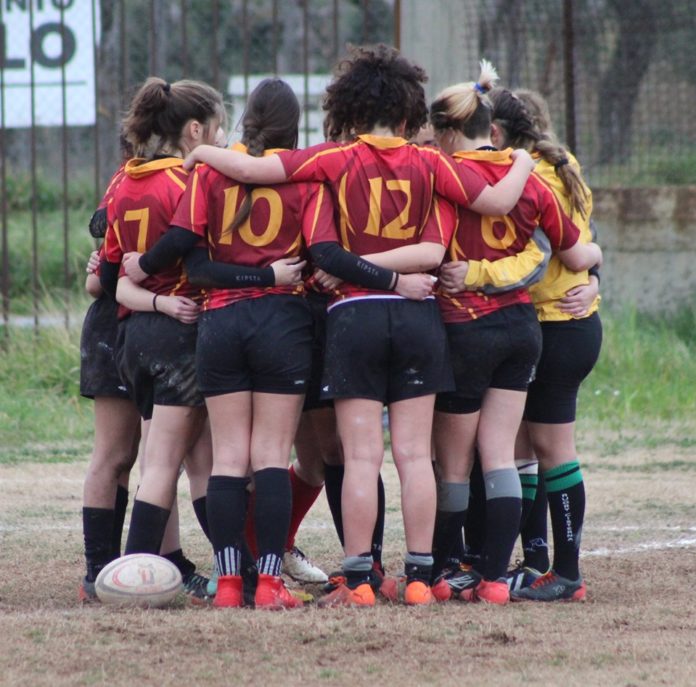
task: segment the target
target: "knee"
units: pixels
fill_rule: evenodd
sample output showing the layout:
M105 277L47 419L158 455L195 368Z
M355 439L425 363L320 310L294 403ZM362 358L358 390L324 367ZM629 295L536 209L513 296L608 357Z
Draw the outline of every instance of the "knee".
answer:
M405 466L426 464L430 467L432 462L431 449L430 445L409 442L407 443L392 444L392 454L396 464Z
M293 469L298 478L304 482L312 486L319 487L323 485L324 481L324 463L321 461L313 461L308 464L301 461L298 456L297 462L293 464Z

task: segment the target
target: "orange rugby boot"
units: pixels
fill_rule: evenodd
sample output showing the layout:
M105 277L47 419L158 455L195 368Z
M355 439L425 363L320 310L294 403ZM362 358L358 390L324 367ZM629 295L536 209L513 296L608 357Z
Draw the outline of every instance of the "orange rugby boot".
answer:
M217 591L213 601L213 606L220 608L233 607L241 607L243 604L243 584L241 576L237 575L226 575L218 577Z
M257 609L275 610L299 608L304 605L302 599L290 593L283 582L282 578L265 574L259 574L255 597L255 605Z
M364 583L353 589L342 583L336 589L319 600L317 604L321 607L353 606L358 607L371 607L375 605L375 595L370 583Z

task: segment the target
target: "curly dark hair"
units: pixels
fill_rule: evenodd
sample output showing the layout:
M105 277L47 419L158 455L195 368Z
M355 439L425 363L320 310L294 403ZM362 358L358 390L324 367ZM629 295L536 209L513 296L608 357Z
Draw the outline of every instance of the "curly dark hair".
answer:
M427 109L423 85L428 80L425 70L410 62L395 49L382 43L372 47L350 47L349 56L336 64L334 79L327 89L322 108L326 111L325 134L331 140L348 140L358 134L367 133L377 126L382 126L395 129L405 122L405 138L412 138L427 120Z

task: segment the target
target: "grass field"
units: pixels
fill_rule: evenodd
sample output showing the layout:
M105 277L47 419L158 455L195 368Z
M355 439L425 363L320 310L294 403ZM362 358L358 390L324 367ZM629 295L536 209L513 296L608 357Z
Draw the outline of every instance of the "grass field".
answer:
M183 603L167 610L118 610L102 606L80 607L75 591L83 570L80 509L82 483L91 446L92 403L78 399L79 333L46 327L39 332L12 330L4 340L0 370L0 685L48 686L97 685L361 685L365 684L448 685L458 681L497 685L694 685L692 660L696 639L696 400L696 346L693 311L674 323L654 322L630 313L606 316L603 357L582 391L578 440L589 499L581 563L590 593L585 604L534 605L517 603L500 609L454 602L417 610L384 604L370 610L321 610L311 605L299 611L275 613L192 608ZM342 559L323 494L301 527L297 544L325 569L335 569ZM397 475L389 457L383 470L388 504L385 561L390 572L399 572L403 546ZM183 480L179 487L184 547L206 572L212 555L197 527Z
M299 611L278 613L186 607L162 610L120 610L101 606L79 607L75 594L82 568L80 519L81 485L86 462L0 465L0 539L2 546L0 589L0 683L4 685L260 685L361 685L365 684L446 685L456 681L512 685L691 685L696 626L693 610L696 599L696 466L691 448L668 446L651 449L623 449L610 456L594 451L583 456L589 498L582 564L590 599L582 604L533 605L520 603L498 609L453 602L419 610L385 604L370 610L321 610L310 606ZM334 568L340 561L340 551L322 495L301 528L297 542L325 569ZM383 469L388 499L385 562L392 572L399 568L403 542L398 502L398 479L390 460ZM182 536L186 551L206 569L211 558L181 484Z

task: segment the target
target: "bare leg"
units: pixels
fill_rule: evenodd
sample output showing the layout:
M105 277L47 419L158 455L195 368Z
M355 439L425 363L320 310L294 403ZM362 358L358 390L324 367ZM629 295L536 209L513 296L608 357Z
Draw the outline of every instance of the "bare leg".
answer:
M497 469L514 468L515 443L524 410L526 392L515 391L491 388L485 394L481 410L478 433L478 445L484 473Z
M95 420L95 442L93 451L85 478L83 494L84 507L113 509L115 500L117 486L124 473L126 487L129 473L136 459L139 434L139 413L130 400L108 397L96 397L94 406Z
M415 552L430 553L432 549L436 504L435 481L431 457L431 442L433 417L434 395L430 395L394 403L389 406L389 413L392 444L392 452L401 482L401 499L407 550Z
M184 457L199 435L204 417L203 409L175 406L163 406L155 405L145 449L145 459L141 472L142 476L137 499L167 509L171 508L174 499L179 473Z
M322 436L322 427L320 417L318 422L314 422L314 414L326 409L320 409L302 413L294 440L294 444L297 457L294 467L295 472L300 479L312 486L322 487L324 479L324 443L335 444L339 443L335 437L335 421L334 428L333 443L330 435L326 437ZM332 451L327 449L330 460Z
M355 556L370 551L372 537L377 515L377 482L384 455L382 423L382 402L362 399L340 399L335 401L337 424L345 459L345 473L342 492L342 506L346 556Z

